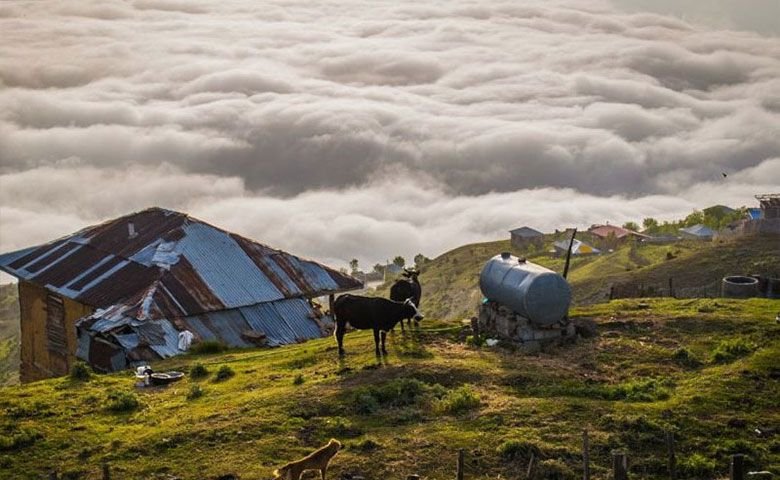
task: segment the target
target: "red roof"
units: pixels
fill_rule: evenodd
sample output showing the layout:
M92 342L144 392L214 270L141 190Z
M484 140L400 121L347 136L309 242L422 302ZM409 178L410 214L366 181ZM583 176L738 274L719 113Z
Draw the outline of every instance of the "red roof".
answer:
M589 233L599 237L605 239L612 233L614 234L615 238L620 239L624 238L630 235L644 237L646 236L631 230L616 226L612 225L600 225L589 228Z

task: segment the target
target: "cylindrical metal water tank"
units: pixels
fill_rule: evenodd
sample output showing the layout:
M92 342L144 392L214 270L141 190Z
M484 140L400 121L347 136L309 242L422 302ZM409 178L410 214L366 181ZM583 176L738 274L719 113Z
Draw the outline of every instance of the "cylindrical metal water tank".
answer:
M759 296L760 292L759 287L759 282L756 278L745 276L729 276L722 279L722 297L733 298L750 298Z
M563 319L567 314L571 298L571 290L567 282L561 275L539 265L533 264L505 252L490 259L483 268L480 275L480 289L486 298L501 304L541 326L551 325Z

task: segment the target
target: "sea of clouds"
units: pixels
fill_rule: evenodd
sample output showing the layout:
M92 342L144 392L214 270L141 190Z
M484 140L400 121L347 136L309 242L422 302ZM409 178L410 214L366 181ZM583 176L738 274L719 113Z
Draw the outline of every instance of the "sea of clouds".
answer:
M355 256L365 267L399 254L433 256L466 242L504 238L509 228L527 225L543 230L655 217L670 220L711 204L754 205L753 194L780 191L780 38L753 33L711 29L664 15L619 11L600 1L375 1L292 2L156 0L0 2L0 253L39 243L100 221L154 205L176 209L279 248L342 266Z

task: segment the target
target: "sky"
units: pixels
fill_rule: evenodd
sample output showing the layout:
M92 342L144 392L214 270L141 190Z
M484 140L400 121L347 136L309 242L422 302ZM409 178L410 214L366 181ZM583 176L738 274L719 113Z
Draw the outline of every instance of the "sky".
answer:
M777 0L448 1L365 1L297 2L156 0L102 1L0 2L0 253L42 243L102 221L152 206L175 209L278 248L344 268L353 256L366 268L400 254L410 260L417 252L432 257L465 243L506 238L511 228L527 225L544 231L655 218L674 219L710 205L754 206L754 194L780 192L780 44Z

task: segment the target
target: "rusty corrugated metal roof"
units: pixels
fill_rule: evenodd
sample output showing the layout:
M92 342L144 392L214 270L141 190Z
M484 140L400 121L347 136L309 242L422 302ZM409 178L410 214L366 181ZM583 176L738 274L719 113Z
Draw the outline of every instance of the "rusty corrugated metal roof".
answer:
M152 208L84 229L71 235L34 248L0 255L0 269L16 277L47 288L82 303L101 309L120 304L127 308L125 313L141 320L184 317L297 297L314 297L363 287L360 281L330 268L230 233L182 213L156 208Z

